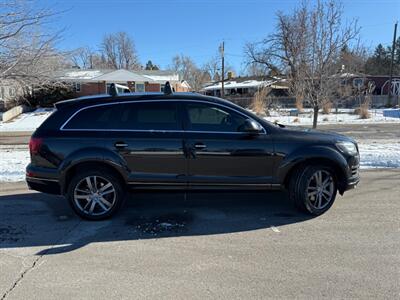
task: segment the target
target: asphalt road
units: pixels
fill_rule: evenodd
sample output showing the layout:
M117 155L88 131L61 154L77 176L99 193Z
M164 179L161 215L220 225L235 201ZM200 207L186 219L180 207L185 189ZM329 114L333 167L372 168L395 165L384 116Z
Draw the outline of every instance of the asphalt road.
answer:
M115 219L99 222L83 221L74 216L63 198L28 191L22 183L0 185L0 299L133 298L203 299L208 298L245 299L276 298L292 299L329 298L399 299L400 295L400 184L400 171L393 170L363 171L360 187L338 198L331 210L315 219L294 211L283 192L261 193L196 193L185 195L181 193L143 193L132 196L124 210Z

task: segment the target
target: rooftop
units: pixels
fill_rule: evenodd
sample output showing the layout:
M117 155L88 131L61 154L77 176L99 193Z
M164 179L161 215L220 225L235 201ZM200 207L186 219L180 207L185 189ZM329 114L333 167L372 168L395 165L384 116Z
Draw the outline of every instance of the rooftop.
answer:
M151 82L164 83L167 81L179 81L179 75L173 71L163 70L129 70L121 69L117 70L107 69L67 69L58 71L53 75L60 80L77 81L99 81L122 82L132 81L145 82Z

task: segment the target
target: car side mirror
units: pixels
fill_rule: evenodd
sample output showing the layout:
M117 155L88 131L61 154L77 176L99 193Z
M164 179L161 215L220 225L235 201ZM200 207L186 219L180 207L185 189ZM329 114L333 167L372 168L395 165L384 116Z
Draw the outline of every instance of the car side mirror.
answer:
M262 128L260 124L259 125L256 121L249 119L248 118L240 128L241 133L242 132L245 132L251 134L256 134L262 132Z

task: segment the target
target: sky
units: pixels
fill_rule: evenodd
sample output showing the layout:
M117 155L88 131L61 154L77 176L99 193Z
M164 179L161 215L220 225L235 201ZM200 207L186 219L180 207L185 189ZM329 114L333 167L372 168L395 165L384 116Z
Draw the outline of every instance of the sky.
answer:
M218 48L221 42L225 41L226 62L233 66L237 74L243 73L245 67L243 50L245 43L258 41L273 31L276 20L275 15L277 11L289 12L299 5L300 1L288 0L229 0L146 0L81 0L38 0L39 5L49 7L56 11L61 11L49 26L57 29L64 28L63 38L58 45L59 49L68 50L84 46L89 46L97 50L104 34L120 31L127 31L134 40L141 63L144 64L149 60L163 68L167 68L174 55L182 53L193 58L199 66L218 53ZM390 45L393 38L393 31L394 23L400 19L400 0L343 0L345 22L357 17L361 30L361 37L366 46L373 48L379 43Z

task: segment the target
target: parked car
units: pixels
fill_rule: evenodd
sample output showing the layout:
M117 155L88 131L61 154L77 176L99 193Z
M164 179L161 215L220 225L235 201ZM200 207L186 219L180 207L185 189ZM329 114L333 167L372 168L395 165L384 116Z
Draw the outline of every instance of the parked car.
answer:
M228 101L192 93L151 93L114 95L116 93L65 101L56 104L56 110L32 135L30 142L31 161L26 170L26 180L30 188L38 191L64 195L78 215L86 219L97 220L113 216L123 204L128 190L151 189L197 190L202 189L250 190L269 189L287 189L291 200L301 210L313 215L320 215L332 207L338 191L341 195L359 183L359 154L356 142L350 138L337 134L297 128L288 128L267 122L248 111Z

